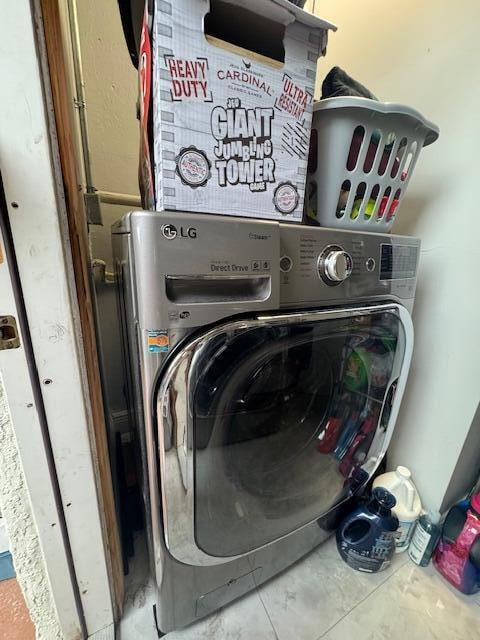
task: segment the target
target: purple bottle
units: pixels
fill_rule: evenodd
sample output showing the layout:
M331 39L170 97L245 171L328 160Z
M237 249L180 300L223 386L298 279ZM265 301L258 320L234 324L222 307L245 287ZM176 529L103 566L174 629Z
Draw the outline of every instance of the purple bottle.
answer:
M456 588L464 594L470 595L480 591L480 493L475 493L468 502L463 501L450 509L443 524L441 537L433 558L436 569Z

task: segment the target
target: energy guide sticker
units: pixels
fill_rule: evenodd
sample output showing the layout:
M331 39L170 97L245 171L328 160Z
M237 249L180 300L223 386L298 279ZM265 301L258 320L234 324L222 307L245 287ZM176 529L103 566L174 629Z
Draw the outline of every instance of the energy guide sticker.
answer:
M147 337L148 351L151 353L169 352L170 342L169 336L167 330L152 330L147 332Z

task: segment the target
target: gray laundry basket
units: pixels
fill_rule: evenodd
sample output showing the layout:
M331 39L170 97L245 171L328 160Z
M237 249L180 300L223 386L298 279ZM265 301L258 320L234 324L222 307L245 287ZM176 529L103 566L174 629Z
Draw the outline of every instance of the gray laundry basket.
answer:
M317 102L314 107L309 167L307 178L306 217L315 220L320 226L366 231L385 232L390 230L414 169L421 148L435 141L439 134L438 128L413 109L402 105L378 102L364 98L334 97Z

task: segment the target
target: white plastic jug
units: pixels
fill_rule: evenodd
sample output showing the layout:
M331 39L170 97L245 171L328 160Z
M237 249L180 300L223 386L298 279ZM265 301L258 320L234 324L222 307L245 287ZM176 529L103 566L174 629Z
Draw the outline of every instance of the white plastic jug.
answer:
M403 466L398 466L396 470L378 476L373 483L373 487L383 487L393 494L397 501L396 506L391 510L397 517L399 521L398 537L396 543L396 552L399 553L404 551L408 548L415 524L422 511L422 507L420 497L416 488L411 479L411 473L409 469Z

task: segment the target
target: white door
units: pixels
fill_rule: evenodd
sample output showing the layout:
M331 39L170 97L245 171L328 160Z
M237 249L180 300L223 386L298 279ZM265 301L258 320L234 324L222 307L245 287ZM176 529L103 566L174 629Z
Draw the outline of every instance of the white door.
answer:
M9 529L14 557L18 554L20 581L32 582L27 594L42 600L43 607L53 600L51 610L42 611L46 620L58 622L65 640L84 636L82 613L78 606L78 588L71 572L71 561L60 498L54 473L51 449L42 398L39 388L38 375L32 356L28 333L15 271L15 258L9 254L8 227L2 193L0 197L0 417L2 425L2 436L0 456L4 517ZM40 558L31 558L31 571L28 567L29 554L38 555L40 551ZM22 526L22 532L17 531L18 521Z
M92 431L92 417L75 285L68 235L66 212L62 185L48 76L44 72L46 61L42 31L42 20L34 12L37 4L26 0L18 0L0 9L0 73L2 92L0 103L0 166L5 196L1 217L8 220L15 252L34 360L27 361L26 342L28 338L20 328L20 347L1 351L0 364L9 404L31 496L32 507L45 537L44 554L55 597L59 616L65 616L66 639L78 638L79 615L75 622L74 586L66 578L67 550L62 542L53 491L48 479L48 443L43 439L41 419L48 425L48 432L78 591L78 608L83 611L85 633L89 636L113 627L114 611L110 588L110 570L103 525L103 497L96 484L97 456ZM0 267L2 278L0 293L1 315L18 316L5 260ZM30 365L38 375L39 389L32 388L28 373ZM58 584L54 580L56 563L60 564Z

